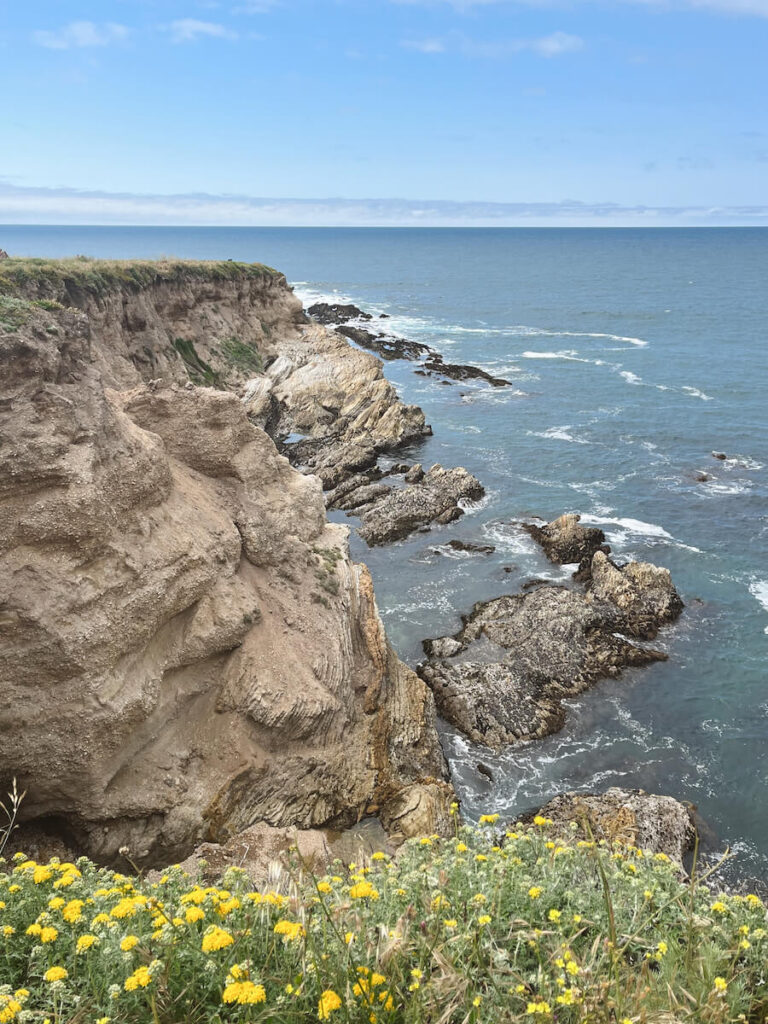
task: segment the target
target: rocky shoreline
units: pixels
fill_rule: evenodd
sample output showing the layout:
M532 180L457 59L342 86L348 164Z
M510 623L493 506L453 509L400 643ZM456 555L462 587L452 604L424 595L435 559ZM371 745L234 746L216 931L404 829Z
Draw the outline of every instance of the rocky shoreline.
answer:
M602 531L583 528L573 516L528 529L553 562L579 564L573 586L535 585L475 606L457 635L424 642L428 659L415 675L390 649L378 614L369 573L350 560L344 527L327 523L326 506L359 517L359 535L372 547L453 522L485 492L466 468L379 462L431 433L421 408L401 403L375 355L421 361L418 371L500 387L509 384L474 367L455 367L429 348L360 326L374 319L354 307L312 307L309 321L282 275L259 265L6 260L0 278L2 396L0 423L4 434L0 596L4 696L0 717L8 741L0 754L0 776L17 774L29 791L23 813L43 834L60 832L79 850L109 862L126 845L146 864L183 856L202 840L224 846L245 829L345 830L374 815L393 840L447 829L453 792L436 731L436 712L474 741L496 748L550 732L563 722L562 701L604 677L666 657L647 643L683 609L667 571L648 564L612 562Z

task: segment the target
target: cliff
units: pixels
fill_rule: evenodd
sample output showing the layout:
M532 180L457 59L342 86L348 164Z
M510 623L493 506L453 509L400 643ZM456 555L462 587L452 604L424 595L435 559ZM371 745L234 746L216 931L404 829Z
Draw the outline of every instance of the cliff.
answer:
M399 404L376 358L354 351L360 384L334 373L335 338L306 329L300 305L281 275L261 266L226 263L119 263L6 260L0 269L0 652L0 778L16 774L27 791L25 816L67 836L91 855L108 860L124 845L148 862L178 857L201 838L219 842L251 825L342 828L373 812L396 837L441 829L450 795L430 690L396 658L385 638L367 569L349 561L346 528L327 524L320 482L293 469L231 391L284 359L279 379L300 378L280 394L278 413L313 431L325 392L343 409L354 392L353 421L362 417L372 436L396 440L424 424L419 410Z

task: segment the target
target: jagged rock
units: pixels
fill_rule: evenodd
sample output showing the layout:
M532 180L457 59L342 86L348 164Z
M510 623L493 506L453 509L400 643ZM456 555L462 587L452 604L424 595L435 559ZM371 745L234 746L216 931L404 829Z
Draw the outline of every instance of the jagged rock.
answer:
M459 504L461 500L478 500L484 493L484 489L477 479L461 467L446 470L436 463L425 475L421 482L400 490L394 490L363 516L359 534L371 546L403 538L418 528L432 523L445 524L458 518L464 513Z
M433 697L387 645L367 569L349 561L346 527L327 524L320 481L294 471L232 393L190 384L172 345L179 322L190 337L203 337L209 325L253 324L253 345L262 344L259 316L271 323L270 343L301 344L296 302L284 282L231 265L181 264L161 272L145 264L35 266L25 295L66 300L67 309L30 307L15 330L0 335L0 628L1 632L0 777L16 776L28 792L21 813L43 831L63 822L71 845L98 859L116 862L120 846L129 846L135 860L149 863L181 857L202 839L221 842L261 821L277 828L343 828L374 812L400 836L446 828L452 791L437 737Z
M553 825L548 827L548 833L555 834L570 842L575 839L589 839L589 833L584 826L586 820L594 838L634 846L646 851L665 854L681 866L685 855L692 848L695 840L695 829L690 808L669 796L649 794L642 790L627 790L613 787L601 794L585 793L568 793L557 796L536 813L552 820ZM574 833L570 822L574 822L579 826Z
M611 550L605 543L605 535L602 530L594 527L585 527L580 525L580 516L576 514L565 514L542 527L535 524L522 524L524 529L540 544L549 560L556 564L565 564L580 563L585 559L591 560L595 551L601 550L608 554Z
M455 380L462 380L477 379L485 381L495 387L509 386L511 382L505 379L494 376L478 367L470 365L445 363L442 356L438 353L432 351L428 358L424 361L423 366L427 371L449 377Z
M0 248L0 260L6 260L10 258L8 253L4 250Z
M403 338L382 333L375 334L363 328L352 326L341 326L336 328L337 333L343 335L362 347L374 352L382 358L386 360L402 359L407 360L419 360L432 351L427 345L411 341Z
M424 478L424 471L421 464L417 463L412 466L406 473L404 477L405 482L410 484L421 482Z
M665 588L668 572L634 562L620 570L611 566L619 575L620 586L611 578L612 586L601 586L608 560L600 550L592 557L599 586L585 593L543 583L523 594L511 595L476 604L457 635L424 642L427 659L417 670L434 692L439 714L473 741L498 749L521 740L541 737L558 730L564 723L563 699L581 693L601 678L618 676L624 668L667 659L663 652L634 644L624 634L647 636L681 610Z
M712 457L718 460L723 461L727 461L727 456L725 453L712 451Z
M455 550L473 553L486 554L492 554L496 550L494 545L482 544L478 544L473 542L456 539L452 539L447 542L447 546Z
M332 304L321 302L308 307L307 312L313 319L326 326L331 326L353 320L369 320L373 319L371 314L365 313L352 304Z
M620 609L624 622L623 628L633 636L643 639L654 639L660 626L677 618L684 607L681 599L673 584L668 570L648 563L633 562L620 567L615 564L601 551L597 551L592 560L589 594L598 599L608 601Z

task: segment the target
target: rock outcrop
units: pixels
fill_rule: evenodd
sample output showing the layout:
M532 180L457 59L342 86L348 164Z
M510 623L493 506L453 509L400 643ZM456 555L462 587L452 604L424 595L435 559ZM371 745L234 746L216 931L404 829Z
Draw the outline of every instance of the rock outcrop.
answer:
M567 841L592 838L637 847L646 852L666 855L681 866L686 854L692 849L696 834L690 807L669 796L649 794L642 790L627 790L613 787L601 794L581 793L567 793L557 796L536 813L552 820L552 826L548 826L548 834L555 834ZM577 826L574 832L572 822Z
M478 480L461 467L446 470L437 463L419 477L415 475L406 486L398 488L380 482L381 475L357 474L337 486L328 496L328 505L361 517L360 535L371 547L404 538L414 531L432 524L443 525L454 521L465 514L460 502L477 500L483 496L484 489Z
M601 678L618 676L624 668L667 659L664 652L632 642L638 638L653 639L661 626L679 615L683 605L666 570L640 562L618 567L599 549L592 557L592 581L584 591L539 583L522 594L509 595L476 604L456 636L424 641L427 660L417 671L433 690L440 714L471 740L498 749L515 742L543 736L558 730L564 723L563 699L583 692Z
M0 294L15 288L13 329L0 335L0 676L1 778L16 775L27 791L23 814L100 860L112 860L122 845L146 863L182 856L202 839L219 843L259 822L278 828L344 828L373 813L395 837L443 829L452 792L436 734L433 695L390 649L378 615L369 573L349 560L346 528L327 524L320 481L295 471L234 394L190 382L198 373L238 382L249 375L245 359L278 360L276 348L305 346L301 310L279 274L236 264L39 264L8 260L0 277ZM374 436L409 422L405 407L373 414L374 394L390 387L370 368L370 392L350 417L369 415ZM302 388L287 389L281 398L298 424L317 396L307 348ZM222 342L240 331L227 356ZM329 373L323 395L339 387Z
M467 364L446 363L439 352L427 345L381 331L374 332L367 327L360 326L360 321L367 322L373 319L372 315L364 312L350 304L338 304L318 303L308 308L307 313L320 324L334 327L336 332L350 339L357 345L374 352L385 360L400 359L416 361L422 360L418 373L425 376L437 375L452 380L478 380L496 387L510 386L511 382L505 379L496 377L479 367Z
M555 564L590 564L595 551L601 550L606 554L610 553L610 547L606 545L604 532L598 528L581 526L579 514L565 514L542 526L524 522L523 527L541 546L548 559Z

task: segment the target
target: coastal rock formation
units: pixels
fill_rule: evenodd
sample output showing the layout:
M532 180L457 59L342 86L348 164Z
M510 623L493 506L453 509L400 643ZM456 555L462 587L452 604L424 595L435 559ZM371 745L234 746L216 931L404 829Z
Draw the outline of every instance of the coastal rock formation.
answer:
M345 323L351 320L373 320L372 315L361 310L353 304L330 303L320 302L308 307L307 314L320 323L326 326L334 326Z
M445 363L442 355L428 345L379 331L375 333L358 325L350 325L350 321L372 321L372 315L361 311L354 305L318 303L308 307L307 313L320 324L334 327L336 331L363 348L373 351L383 359L423 360L419 374L426 376L436 375L455 380L481 380L495 387L509 386L511 382L502 378L495 377L484 370L474 365Z
M509 595L476 604L456 635L423 642L428 659L417 671L433 690L440 714L470 739L496 749L557 731L564 723L563 699L583 692L601 678L618 676L624 668L667 659L663 652L634 643L629 637L652 638L664 623L679 615L682 605L666 570L636 562L619 569L599 550L592 559L593 584L585 592L541 583L521 594Z
M241 375L209 333L212 323L227 331L240 324L240 342L262 357L281 343L301 345L300 308L276 274L237 265L33 264L10 260L14 327L0 335L0 434L0 674L2 678L0 778L16 776L27 791L23 815L101 860L113 860L124 845L146 863L183 856L201 838L220 843L261 821L275 828L344 828L373 813L396 838L445 828L452 791L437 738L433 695L387 644L367 570L349 560L346 528L327 524L320 481L295 471L232 393L191 383L189 365L173 345L182 330L217 381ZM298 388L290 398L296 417L304 407ZM382 433L408 417L400 408ZM0 275L0 296L9 294L9 278Z
M479 481L462 467L446 469L435 463L419 482L397 490L391 489L372 502L362 516L359 534L371 546L393 541L407 536L416 529L432 523L442 525L455 521L464 514L460 502L477 500L483 496L484 490Z
M594 839L634 846L656 854L664 854L682 866L684 856L692 849L695 839L695 829L690 808L669 796L649 794L642 790L626 790L614 787L600 794L566 793L556 797L540 809L537 813L553 821L548 831L570 842L576 839L590 839L588 828ZM578 826L574 832L571 822Z
M524 529L540 544L549 560L556 564L566 564L581 563L586 560L591 563L592 557L597 550L601 550L608 554L611 550L605 543L605 533L598 528L581 526L579 514L565 514L543 526L527 523L522 524Z

